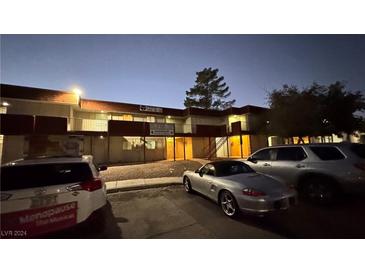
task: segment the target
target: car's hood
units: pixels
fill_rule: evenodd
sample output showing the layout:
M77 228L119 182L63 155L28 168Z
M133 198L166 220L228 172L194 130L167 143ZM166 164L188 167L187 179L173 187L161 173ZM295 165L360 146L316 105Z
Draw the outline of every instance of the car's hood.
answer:
M251 188L262 191L268 194L274 194L286 192L289 190L287 186L276 180L268 176L258 173L245 173L243 174L238 174L230 176L224 177L224 181L225 180L231 181L239 183L246 187Z

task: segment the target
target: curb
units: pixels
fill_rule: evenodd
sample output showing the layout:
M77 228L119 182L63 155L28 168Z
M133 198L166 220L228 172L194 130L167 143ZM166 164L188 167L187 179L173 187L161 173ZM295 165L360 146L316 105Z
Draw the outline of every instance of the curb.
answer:
M107 190L107 194L109 194L121 192L127 191L140 190L153 188L157 188L170 186L177 185L182 185L182 183L180 182L173 182L169 183L154 184L146 185L142 185L134 186L124 187L109 189Z

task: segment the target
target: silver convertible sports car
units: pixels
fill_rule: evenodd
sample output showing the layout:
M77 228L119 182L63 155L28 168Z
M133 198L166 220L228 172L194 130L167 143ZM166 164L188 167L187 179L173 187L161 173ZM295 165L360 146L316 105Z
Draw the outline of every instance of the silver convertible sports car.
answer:
M218 203L227 216L232 217L238 215L240 211L243 211L261 214L277 210L286 209L297 203L296 192L295 190L267 176L257 173L243 162L231 160L211 162L194 171L186 171L183 175L183 181L184 187L187 192L197 191Z

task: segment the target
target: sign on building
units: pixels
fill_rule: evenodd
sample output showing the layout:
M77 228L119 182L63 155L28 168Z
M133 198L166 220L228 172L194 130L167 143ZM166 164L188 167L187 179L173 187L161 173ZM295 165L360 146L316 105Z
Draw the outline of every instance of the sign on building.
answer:
M163 109L159 107L155 107L143 105L140 105L140 111L146 112L150 112L161 113L163 112Z
M150 123L150 135L153 136L174 136L174 124L160 123Z

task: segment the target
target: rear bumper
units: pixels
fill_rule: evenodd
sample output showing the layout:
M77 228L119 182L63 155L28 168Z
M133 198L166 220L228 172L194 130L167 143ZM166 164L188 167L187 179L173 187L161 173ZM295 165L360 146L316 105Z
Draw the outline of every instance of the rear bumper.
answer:
M296 193L292 193L288 194L281 197L273 198L267 198L249 199L241 198L236 200L241 211L245 212L256 213L264 213L276 211L281 210L286 210L291 207L297 205L298 201Z

